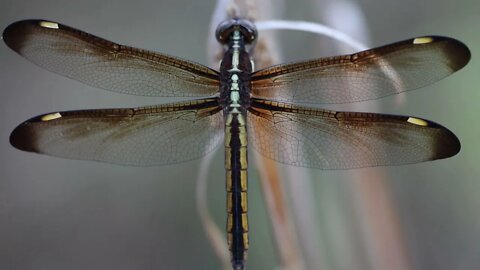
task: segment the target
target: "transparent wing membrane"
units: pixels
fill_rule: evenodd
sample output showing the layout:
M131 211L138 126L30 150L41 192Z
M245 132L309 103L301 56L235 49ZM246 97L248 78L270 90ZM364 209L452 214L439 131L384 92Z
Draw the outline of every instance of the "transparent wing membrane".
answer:
M454 134L447 129L435 123L414 117L352 112L338 112L297 106L284 103L254 99L248 118L250 136L249 139L255 149L265 156L284 164L323 169L346 169L385 165L396 165L413 163L444 158L455 155L460 149L460 143Z
M124 165L147 166L171 164L198 158L213 150L223 140L223 119L221 110L215 99L206 99L187 102L131 109L104 109L58 112L42 115L31 119L19 125L12 133L10 139L11 144L21 150L46 154L65 158L100 161Z
M6 28L3 34L4 41L10 48L37 65L51 71L95 87L127 94L149 96L180 97L200 97L211 96L217 93L219 84L217 72L204 66L162 54L117 44L61 24L53 22L38 20L18 21Z
M338 56L290 64L286 64L270 67L254 73L252 79L252 95L257 98L268 99L286 102L313 103L347 103L375 99L402 92L417 89L433 83L451 74L465 66L470 58L470 52L464 44L454 39L443 37L432 36L412 39L373 49L349 55Z

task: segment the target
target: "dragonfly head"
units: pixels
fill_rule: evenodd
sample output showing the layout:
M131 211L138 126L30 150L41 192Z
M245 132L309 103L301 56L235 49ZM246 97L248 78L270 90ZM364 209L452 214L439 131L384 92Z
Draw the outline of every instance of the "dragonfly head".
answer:
M216 37L218 41L222 44L228 44L231 38L234 31L239 31L243 37L245 43L250 44L257 39L257 30L255 26L252 21L245 19L233 18L235 19L229 19L224 21L220 23L216 30Z

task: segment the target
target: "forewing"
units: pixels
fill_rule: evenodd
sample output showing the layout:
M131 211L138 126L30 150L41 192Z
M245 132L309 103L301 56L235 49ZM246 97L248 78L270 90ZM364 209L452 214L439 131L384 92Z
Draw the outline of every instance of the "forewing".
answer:
M89 110L59 112L42 115L31 119L19 125L11 134L10 141L13 146L21 150L74 159L91 160L125 165L148 166L171 164L198 158L213 150L223 139L223 119L221 110L215 98L132 109L111 109Z
M61 24L53 22L38 20L26 20L14 23L7 27L3 34L3 39L9 47L35 64L46 69L95 87L127 94L147 96L181 97L210 96L218 92L218 77L217 72L204 66L162 54L117 44Z
M412 117L368 113L346 112L338 112L295 106L289 104L253 99L248 118L250 140L256 150L266 157L285 164L323 169L346 169L377 166L406 164L445 158L455 155L460 149L460 142L454 134L444 127L429 121Z
M454 39L443 37L433 36L412 39L349 55L338 56L290 64L280 65L261 70L253 74L252 81L252 95L257 98L270 99L287 102L314 103L347 103L375 99L402 92L417 89L433 83L451 74L465 66L470 58L469 49L462 43Z

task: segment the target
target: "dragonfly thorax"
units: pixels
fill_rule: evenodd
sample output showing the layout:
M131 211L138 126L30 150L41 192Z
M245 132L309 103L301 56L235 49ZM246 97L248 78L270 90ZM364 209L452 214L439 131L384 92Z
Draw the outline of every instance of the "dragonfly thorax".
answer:
M248 108L250 101L250 82L252 70L252 66L250 56L248 52L245 48L245 43L243 37L243 35L240 30L234 30L229 39L228 48L221 63L220 72L220 103L225 109L230 110L241 107Z

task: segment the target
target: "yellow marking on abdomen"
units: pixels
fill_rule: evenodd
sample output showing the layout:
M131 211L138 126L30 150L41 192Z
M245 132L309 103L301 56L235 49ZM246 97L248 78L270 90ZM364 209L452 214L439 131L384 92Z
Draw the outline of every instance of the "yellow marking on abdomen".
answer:
M227 232L230 233L232 232L233 228L233 216L230 212L227 216Z
M244 169L244 170L248 168L247 159L247 148L245 147L240 147L240 169Z
M247 191L248 187L247 185L248 183L248 174L247 170L240 170L240 177L241 179L245 179L245 181L241 181L241 191ZM232 191L232 177L230 169L229 171L226 171L226 188L227 192Z
M247 198L247 193L243 191L241 193L241 199L240 197L242 211L245 213L249 212L248 211Z
M247 250L249 249L249 239L248 232L244 232L246 233L243 233L243 237L244 249Z
M232 149L229 147L225 147L225 167L227 171L228 174L228 171L231 171L232 167L231 161Z
M242 216L242 228L244 232L248 232L249 228L248 227L248 220L247 213L244 213L240 216Z

